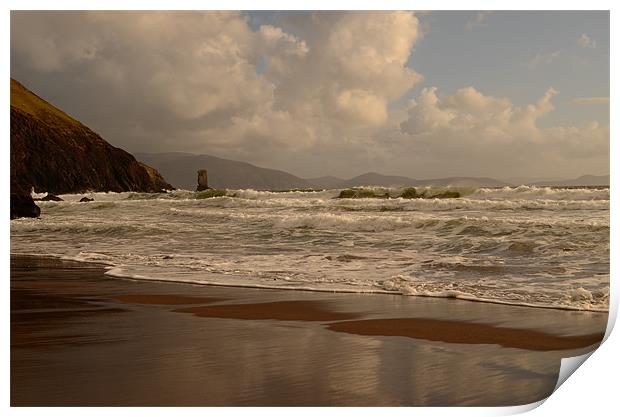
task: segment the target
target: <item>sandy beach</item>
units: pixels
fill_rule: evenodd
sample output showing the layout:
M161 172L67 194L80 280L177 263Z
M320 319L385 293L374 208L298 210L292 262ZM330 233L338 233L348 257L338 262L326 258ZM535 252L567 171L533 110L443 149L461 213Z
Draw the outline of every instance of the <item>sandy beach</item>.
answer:
M104 266L47 258L15 255L11 257L11 405L16 406L131 406L138 405L219 406L242 405L279 406L328 406L519 405L537 401L549 395L556 384L561 358L582 354L595 348L603 336L608 314L522 307L456 300L387 295L330 293L224 287L120 279L106 276Z

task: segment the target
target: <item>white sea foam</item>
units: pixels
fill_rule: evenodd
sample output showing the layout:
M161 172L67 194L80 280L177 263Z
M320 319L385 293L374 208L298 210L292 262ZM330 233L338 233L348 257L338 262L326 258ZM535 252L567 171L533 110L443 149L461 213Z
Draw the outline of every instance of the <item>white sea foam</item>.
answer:
M517 187L489 188L481 188L475 191L474 195L483 195L487 197L500 198L536 199L557 200L609 200L609 187L584 188L586 187L576 188L542 187L522 185Z
M144 279L168 280L215 285L230 285L320 291L338 291L400 294L410 296L438 297L543 307L606 311L609 301L609 189L563 189L524 186L517 188L462 190L465 197L453 199L338 199L339 190L315 192L272 192L248 190L227 190L227 196L197 200L195 192L182 190L161 194L120 193L89 193L95 202L79 203L80 195L62 195L63 202L39 202L43 212L40 219L19 219L11 222L11 250L15 253L49 254L82 261L103 263L109 267L108 275ZM397 196L401 190L393 189L386 191Z

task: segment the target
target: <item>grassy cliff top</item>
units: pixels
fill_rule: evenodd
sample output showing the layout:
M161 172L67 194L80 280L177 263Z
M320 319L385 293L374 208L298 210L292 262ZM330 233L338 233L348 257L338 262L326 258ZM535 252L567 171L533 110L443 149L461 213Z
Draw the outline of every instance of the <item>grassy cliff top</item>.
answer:
M10 100L11 106L20 110L49 125L65 128L85 128L82 124L54 106L41 98L26 88L19 82L11 78L11 95Z

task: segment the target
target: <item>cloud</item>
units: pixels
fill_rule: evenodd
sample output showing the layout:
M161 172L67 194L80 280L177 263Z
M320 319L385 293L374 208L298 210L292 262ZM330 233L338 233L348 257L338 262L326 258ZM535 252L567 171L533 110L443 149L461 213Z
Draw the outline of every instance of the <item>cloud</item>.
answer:
M484 24L488 18L492 13L491 11L479 11L481 12L477 12L475 16L469 20L468 21L465 26L465 30L470 31L477 27L484 25Z
M573 103L578 104L609 104L609 97L577 97L572 100Z
M385 99L365 90L346 90L339 94L337 98L337 106L338 112L342 115L341 119L360 125L379 126L383 125L388 118L387 109L387 104Z
M411 101L409 109L409 118L405 121L401 123L401 130L406 133L417 134L425 133L435 131L449 125L453 119L458 116L449 108L444 108L438 105L439 100L436 94L437 87L424 88L421 93L418 101Z
M542 53L538 53L527 62L526 65L529 69L535 69L542 65L549 65L561 55L560 49L555 51L548 52Z
M521 107L513 105L508 99L489 96L484 95L472 87L461 88L453 95L440 100L436 94L437 87L422 89L419 100L410 106L407 119L399 125L404 133L415 134L429 133L434 134L454 131L463 133L476 132L481 139L500 140L526 136L537 136L539 132L536 126L536 121L553 110L551 99L558 92L550 87L536 103ZM493 132L493 135L481 134L485 132Z
M410 12L324 12L302 13L271 20L267 24L251 27L248 15L240 12L11 12L11 75L98 132L113 144L134 152L182 151L213 154L312 176L326 173L346 176L372 170L414 175L423 171L425 176L503 173L508 167L516 175L528 170L572 170L578 158L585 173L589 166L599 168L608 158L609 128L604 126L539 128L538 122L553 110L554 89L549 89L530 105L516 106L510 99L483 94L472 85L441 97L439 88L426 86L414 100L404 101L424 78L414 69L420 60L412 52L422 36L417 15ZM539 54L533 65L546 64L559 56L559 50L546 55ZM483 24L486 14L476 20Z
M607 104L607 106L610 102L610 98L608 97L582 97L580 98L575 98L571 101L576 104Z
M596 41L585 34L582 34L576 41L579 46L583 48L596 48Z
M423 89L418 99L410 104L407 116L401 123L397 141L401 149L416 149L415 155L422 158L431 158L448 166L462 166L464 158L472 164L477 163L483 164L484 170L473 170L481 175L486 169L498 172L513 172L526 169L536 169L542 173L541 165L545 160L564 165L571 159L587 160L607 155L609 148L609 128L593 123L585 127L539 127L539 121L555 110L551 100L559 93L551 87L535 102L524 106L517 106L507 99L484 95L473 87L461 88L452 95L439 98L436 87Z
M14 12L12 16L12 53L16 61L30 73L42 77L61 79L67 85L79 83L88 96L97 97L97 106L106 110L96 110L92 106L77 106L87 119L100 120L103 111L114 126L101 122L103 133L139 149L157 137L158 145L208 152L220 152L241 157L256 156L255 148L266 151L268 142L292 149L308 147L315 143L320 130L322 137L345 138L348 131L367 126L376 127L386 123L389 103L399 98L421 80L421 76L406 65L414 44L420 37L417 17L411 12L349 13L315 13L306 15L307 39L288 33L276 25L263 25L253 31L245 14L234 12L52 12Z

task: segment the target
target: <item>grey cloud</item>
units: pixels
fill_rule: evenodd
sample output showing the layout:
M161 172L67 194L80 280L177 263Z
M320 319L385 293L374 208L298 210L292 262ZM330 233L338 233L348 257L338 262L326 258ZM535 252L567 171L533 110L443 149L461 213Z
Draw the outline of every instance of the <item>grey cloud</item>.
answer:
M418 16L409 12L318 12L283 16L253 29L246 14L237 12L11 12L11 75L94 129L115 145L134 151L187 151L240 159L309 176L328 174L348 176L371 170L425 177L443 175L500 175L508 165L516 176L529 164L535 169L547 169L551 157L559 169L569 173L572 158L582 158L586 168L604 155L608 128L576 129L561 126L550 130L537 128L536 120L553 110L551 89L537 102L527 106L514 106L509 99L484 95L472 87L464 87L448 97L440 97L437 89L427 87L406 109L391 106L418 85L423 78L407 63L417 63L411 51L421 38ZM513 159L523 162L506 165L511 154L533 154Z

